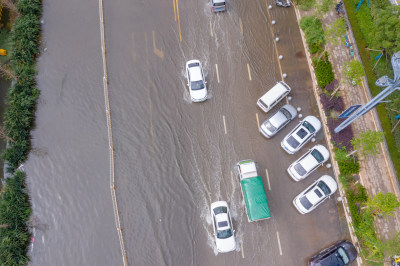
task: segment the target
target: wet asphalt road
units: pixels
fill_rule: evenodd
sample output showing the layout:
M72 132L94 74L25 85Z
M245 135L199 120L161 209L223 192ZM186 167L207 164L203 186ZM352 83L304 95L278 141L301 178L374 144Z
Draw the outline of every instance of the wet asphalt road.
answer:
M286 81L292 88L290 104L302 108L301 115L318 115L309 70L293 8L273 8L268 12L266 1L237 2L229 1L226 13L212 14L206 1L120 1L104 1L104 12L111 114L113 129L117 199L129 265L304 265L312 254L347 235L341 228L334 195L309 215L300 215L292 205L293 198L317 178L332 171L323 166L303 181L296 183L286 174L286 168L314 144L309 143L294 155L287 155L280 146L280 141L300 119L295 120L274 138L267 140L258 131L258 125L268 116L256 107L256 100L287 73ZM47 229L39 230L32 254L32 265L117 265L122 263L109 190L109 170L102 79L99 22L97 17L98 3L94 1L80 5L80 12L73 12L74 8L59 1L44 6L44 40L49 49L40 59L38 81L42 93L39 100L37 126L33 134L33 146L47 151L33 153L25 166L28 174L36 179L30 182L34 213ZM256 160L266 191L272 218L263 222L248 223L234 165L240 160L249 158ZM215 200L226 200L231 208L238 244L236 252L216 255L208 206ZM205 69L210 98L203 103L191 103L187 89L184 67L186 60L200 59ZM63 22L65 12L74 18L72 25ZM321 131L317 136L316 144L325 142ZM81 43L68 54L65 50L75 43ZM281 38L275 48L274 37ZM276 20L276 25L271 26L271 20ZM66 203L60 193L69 199ZM279 63L278 54L284 57Z

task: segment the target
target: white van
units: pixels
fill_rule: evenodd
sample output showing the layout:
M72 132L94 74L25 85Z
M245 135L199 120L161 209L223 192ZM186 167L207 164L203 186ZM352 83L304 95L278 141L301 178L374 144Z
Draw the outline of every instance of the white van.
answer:
M281 81L280 81L266 93L260 98L258 99L257 104L263 111L267 113L269 111L280 101L287 95L290 93L291 89L285 82Z

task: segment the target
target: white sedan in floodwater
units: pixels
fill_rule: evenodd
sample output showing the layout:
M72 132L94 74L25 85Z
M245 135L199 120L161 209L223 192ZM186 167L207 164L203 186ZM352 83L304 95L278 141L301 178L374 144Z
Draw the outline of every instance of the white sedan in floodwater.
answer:
M227 202L223 201L218 201L211 204L211 214L213 227L217 250L222 253L228 252L232 251L236 249L236 243L234 235L234 231L232 225L231 217L229 209Z

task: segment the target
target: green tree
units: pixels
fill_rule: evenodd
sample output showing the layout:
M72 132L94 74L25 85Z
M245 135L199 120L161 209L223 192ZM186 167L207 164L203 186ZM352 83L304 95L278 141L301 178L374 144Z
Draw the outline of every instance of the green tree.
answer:
M352 138L351 143L355 151L351 152L353 153L357 151L363 156L370 155L376 156L379 152L379 145L384 139L384 133L381 131L376 131L368 130L361 132L361 134L356 138Z
M361 85L362 78L366 75L365 74L364 68L360 62L356 59L354 59L349 61L345 62L343 69L343 73L346 80L352 85Z
M400 21L399 16L400 8L386 4L384 7L371 9L371 13L376 30L373 34L373 39L375 43L374 47L380 47L385 48L388 53L391 54L397 51L400 46Z
M373 197L368 197L368 199L366 203L365 204L367 208L367 209L371 214L380 216L384 218L386 218L389 216L394 216L394 211L395 213L396 208L400 207L400 203L397 198L394 194L389 192L385 194L384 194L380 192Z
M340 19L335 20L335 22L326 28L324 33L325 35L325 39L329 42L336 46L337 45L344 42L344 40L343 36L345 36L346 32L347 25L345 20L342 18L338 18Z

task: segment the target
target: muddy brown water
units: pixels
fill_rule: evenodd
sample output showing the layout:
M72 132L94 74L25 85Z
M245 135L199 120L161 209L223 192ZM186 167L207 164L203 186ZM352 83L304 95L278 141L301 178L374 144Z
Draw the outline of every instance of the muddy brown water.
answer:
M292 198L314 180L308 180L301 184L295 184L283 173L293 158L281 150L278 140L266 142L257 131L256 112L262 121L266 116L254 107L257 98L280 79L279 67L270 31L269 15L264 1L242 2L228 2L227 13L212 15L207 1L179 1L182 43L173 1L104 1L104 12L111 113L113 132L117 199L129 265L265 265L294 265L300 261L304 264L310 254L340 237L341 233L334 200L308 217L300 216L291 205ZM31 265L123 265L115 221L110 186L110 164L103 84L103 74L98 1L44 1L42 52L38 65L38 86L41 91L32 138L33 149L23 168L26 172L33 208L34 241L30 248ZM311 82L293 9L275 9L271 13L275 20L285 16L285 24L276 25L276 32L282 41L281 52L291 60L283 61L282 66L289 73L288 82L294 86L293 94L305 112L315 112ZM237 161L248 158L257 159L266 185L265 167L269 169L273 191L267 192L273 219L258 223L248 224L234 166ZM217 255L209 214L209 204L217 200L226 200L230 204L238 244L236 252ZM210 97L205 103L191 104L186 85L184 62L194 58L200 59L204 66ZM321 229L316 226L319 222L330 226ZM282 247L278 247L278 234Z

